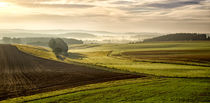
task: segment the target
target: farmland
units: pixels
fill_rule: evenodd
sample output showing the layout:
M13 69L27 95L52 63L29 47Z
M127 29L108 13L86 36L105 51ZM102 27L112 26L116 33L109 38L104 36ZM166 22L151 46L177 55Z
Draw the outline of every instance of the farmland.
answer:
M0 69L1 73L0 78L0 86L1 84L0 91L0 100L2 100L8 98L21 96L34 94L37 93L49 91L62 89L86 84L102 82L116 80L141 77L142 76L131 74L121 73L106 71L98 69L93 69L88 67L64 63L45 59L26 54L18 50L15 46L7 45L0 45Z
M0 103L210 103L210 28L210 0L0 0Z
M128 103L133 102L142 103L161 102L172 103L183 102L208 103L210 100L209 90L210 84L209 78L210 74L210 62L209 58L210 54L210 42L196 41L198 42L158 42L150 43L128 44L92 44L74 45L70 45L69 56L62 61L56 58L50 50L46 48L23 45L16 45L19 50L31 55L47 59L49 59L67 63L71 65L77 65L98 68L103 68L112 71L118 70L124 73L133 73L140 74L144 73L145 77L113 81L107 81L102 83L88 84L56 91L49 92L11 99L1 102L12 102L10 103L19 102L28 102L37 103L44 102L48 103L57 102L65 102L82 103L99 102Z
M111 44L99 45L95 44L87 45L75 45L71 46L72 50L69 52L78 53L84 57L81 59L71 59L74 61L96 65L123 70L133 72L143 73L150 74L158 76L183 77L210 77L209 67L210 69L210 42L158 42L156 43L151 43L129 44Z

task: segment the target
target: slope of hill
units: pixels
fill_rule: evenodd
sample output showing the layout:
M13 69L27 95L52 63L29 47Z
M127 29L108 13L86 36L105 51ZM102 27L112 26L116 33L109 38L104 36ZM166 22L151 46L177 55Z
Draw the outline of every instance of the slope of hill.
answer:
M16 97L24 95L29 95L37 93L49 91L66 88L73 87L86 84L116 80L141 77L141 76L136 75L132 74L121 73L106 71L98 69L93 69L89 67L80 66L72 64L68 64L60 62L45 59L33 56L22 52L18 50L15 46L7 45L0 45L0 79L0 100L6 99L12 97Z

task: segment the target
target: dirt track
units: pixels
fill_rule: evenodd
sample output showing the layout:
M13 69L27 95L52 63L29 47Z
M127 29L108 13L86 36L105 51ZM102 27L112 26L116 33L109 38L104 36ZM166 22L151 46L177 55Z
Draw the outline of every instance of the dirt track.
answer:
M2 45L4 44L0 45L0 100L15 97L26 95L29 95L37 93L50 91L54 90L61 89L78 86L81 85L93 83L102 82L113 80L117 80L124 79L142 77L135 75L118 73L101 70L89 68L88 67L80 66L53 61L40 58L26 54L20 51L14 46L8 45Z

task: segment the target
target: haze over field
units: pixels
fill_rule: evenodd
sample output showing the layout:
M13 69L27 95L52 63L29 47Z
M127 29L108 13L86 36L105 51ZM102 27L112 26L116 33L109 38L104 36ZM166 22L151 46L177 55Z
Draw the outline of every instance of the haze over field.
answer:
M210 32L210 0L0 0L0 29L5 29L55 29L88 30L96 30L116 32L206 32Z
M42 37L47 38L71 38L75 39L82 40L86 43L125 43L142 41L142 40L150 38L155 37L162 35L166 34L165 33L139 32L116 32L98 31L79 30L40 30L33 30L15 29L0 29L0 40L4 37L23 38L38 38Z
M0 0L0 103L98 103L179 103L209 103L210 99L210 0Z

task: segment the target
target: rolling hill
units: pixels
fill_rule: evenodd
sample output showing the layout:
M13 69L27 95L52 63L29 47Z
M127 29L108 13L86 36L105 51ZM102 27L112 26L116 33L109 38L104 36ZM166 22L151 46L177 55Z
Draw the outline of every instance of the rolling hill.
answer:
M78 86L82 85L87 84L102 82L116 80L141 77L142 76L132 74L124 73L120 73L102 70L98 69L94 69L89 67L81 66L72 64L68 64L61 62L50 60L45 59L37 57L19 51L15 46L3 44L1 45L0 46L0 82L0 100L7 99L13 97L23 96L43 92L61 89Z

